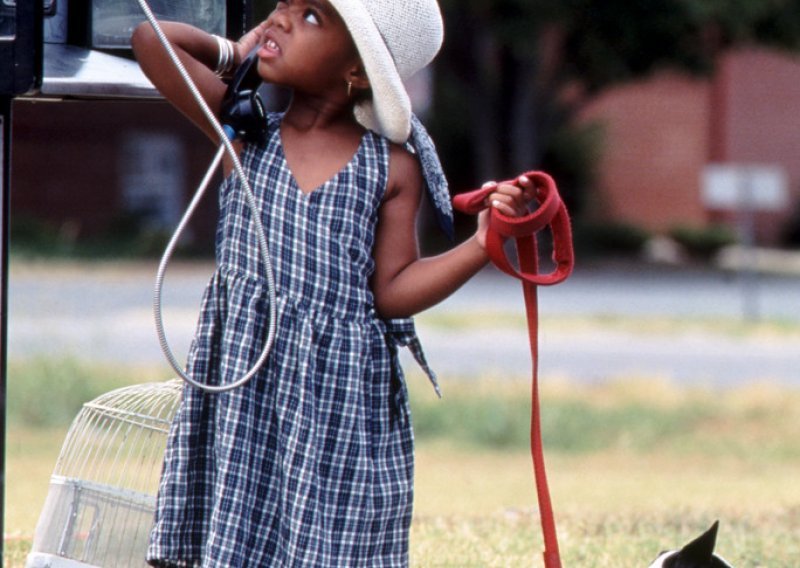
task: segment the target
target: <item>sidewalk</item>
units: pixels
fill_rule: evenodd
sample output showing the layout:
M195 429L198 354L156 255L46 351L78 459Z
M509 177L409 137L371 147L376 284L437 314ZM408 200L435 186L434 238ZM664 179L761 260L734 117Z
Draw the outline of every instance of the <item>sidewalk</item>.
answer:
M541 373L577 381L597 381L623 377L656 377L678 382L700 382L722 385L764 380L800 385L800 277L770 274L744 279L731 272L698 268L691 269L626 263L581 265L565 283L539 290L541 325ZM163 366L166 377L171 375L158 346L152 316L152 290L156 263L109 263L80 264L51 262L46 264L12 263L9 296L9 357L68 356L129 365ZM530 375L530 360L520 283L490 268L483 271L450 298L417 318L419 331L430 362L443 380L487 375L526 377ZM167 333L177 357L183 359L192 336L202 291L213 269L209 263L176 263L167 274L164 302ZM768 333L751 320L770 321ZM661 320L679 323L667 326L651 325ZM407 370L414 368L411 358L404 355ZM624 319L626 326L614 325Z
M747 248L735 246L724 249L717 259L716 264L720 269L740 272L750 270L766 274L794 276L800 277L800 252L774 249L758 248Z

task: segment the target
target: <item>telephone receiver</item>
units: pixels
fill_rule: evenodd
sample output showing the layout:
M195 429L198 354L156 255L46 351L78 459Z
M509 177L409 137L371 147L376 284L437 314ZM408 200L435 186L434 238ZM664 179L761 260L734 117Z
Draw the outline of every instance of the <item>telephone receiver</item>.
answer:
M266 134L266 113L264 104L258 92L258 88L262 84L262 80L257 71L258 59L256 46L244 59L237 69L227 88L226 92L223 98L220 114L220 119L231 139L239 138L247 142L260 142Z

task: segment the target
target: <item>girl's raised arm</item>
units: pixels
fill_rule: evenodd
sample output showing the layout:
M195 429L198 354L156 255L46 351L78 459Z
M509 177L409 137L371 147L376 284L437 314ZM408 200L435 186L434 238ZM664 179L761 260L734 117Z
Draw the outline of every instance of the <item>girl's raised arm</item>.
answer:
M136 57L144 73L164 97L203 131L215 143L219 143L218 136L197 104L179 73L172 63L149 22L143 22L133 31L132 46ZM161 27L210 109L218 116L227 85L214 73L219 57L219 44L211 34L187 24L175 22L162 22ZM262 23L242 37L234 46L234 65L238 65L245 55L260 42L266 23Z
M217 135L198 106L177 70L172 63L149 22L144 22L135 29L132 38L132 46L136 57L143 71L162 95L176 108L184 114L215 142L219 142ZM217 62L219 46L214 37L207 32L186 24L174 22L162 22L162 29L211 110L218 116L227 85L213 72Z

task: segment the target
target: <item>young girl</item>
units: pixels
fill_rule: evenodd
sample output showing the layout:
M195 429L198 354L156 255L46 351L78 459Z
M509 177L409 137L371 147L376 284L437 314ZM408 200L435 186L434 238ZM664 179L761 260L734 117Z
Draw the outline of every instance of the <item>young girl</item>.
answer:
M277 283L277 339L267 362L250 383L226 394L207 394L187 387L169 437L148 558L154 566L406 566L412 507L413 443L406 389L397 356L398 346L409 346L428 373L410 317L444 299L485 265L485 213L474 236L449 252L433 258L419 258L415 228L417 210L425 188L441 198L441 171L421 126L412 116L402 81L432 61L441 44L442 22L436 0L281 0L268 18L234 45L179 23L164 23L164 29L211 108L218 112L227 86L214 74L232 45L235 64L258 45L258 73L264 81L291 88L293 95L286 113L268 115L265 139L241 148L241 159L260 205ZM250 368L262 349L268 317L264 269L238 179L230 175L221 186L216 271L206 291L186 371L210 385L234 381ZM134 32L133 47L143 69L164 96L218 142L147 23ZM534 188L522 177L516 185L498 184L487 203L510 215L523 214Z

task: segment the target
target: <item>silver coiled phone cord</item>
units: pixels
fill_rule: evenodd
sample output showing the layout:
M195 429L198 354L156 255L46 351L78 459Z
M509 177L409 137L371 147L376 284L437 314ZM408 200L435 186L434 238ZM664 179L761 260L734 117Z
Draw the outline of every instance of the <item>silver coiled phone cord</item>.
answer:
M276 286L264 228L261 219L261 215L251 187L234 148L224 129L204 99L171 45L146 1L137 0L148 21L152 26L159 40L199 106L221 140L221 145L196 193L168 244L164 252L157 272L154 290L154 312L156 329L161 347L168 362L183 380L194 387L210 393L226 392L244 385L260 370L269 355L276 336ZM269 309L269 318L266 340L260 356L250 369L239 379L223 385L210 385L199 382L188 375L176 359L169 346L164 329L162 310L162 292L166 268L182 233L226 152L232 160L235 172L241 183L247 203L252 213L251 217L265 269Z

